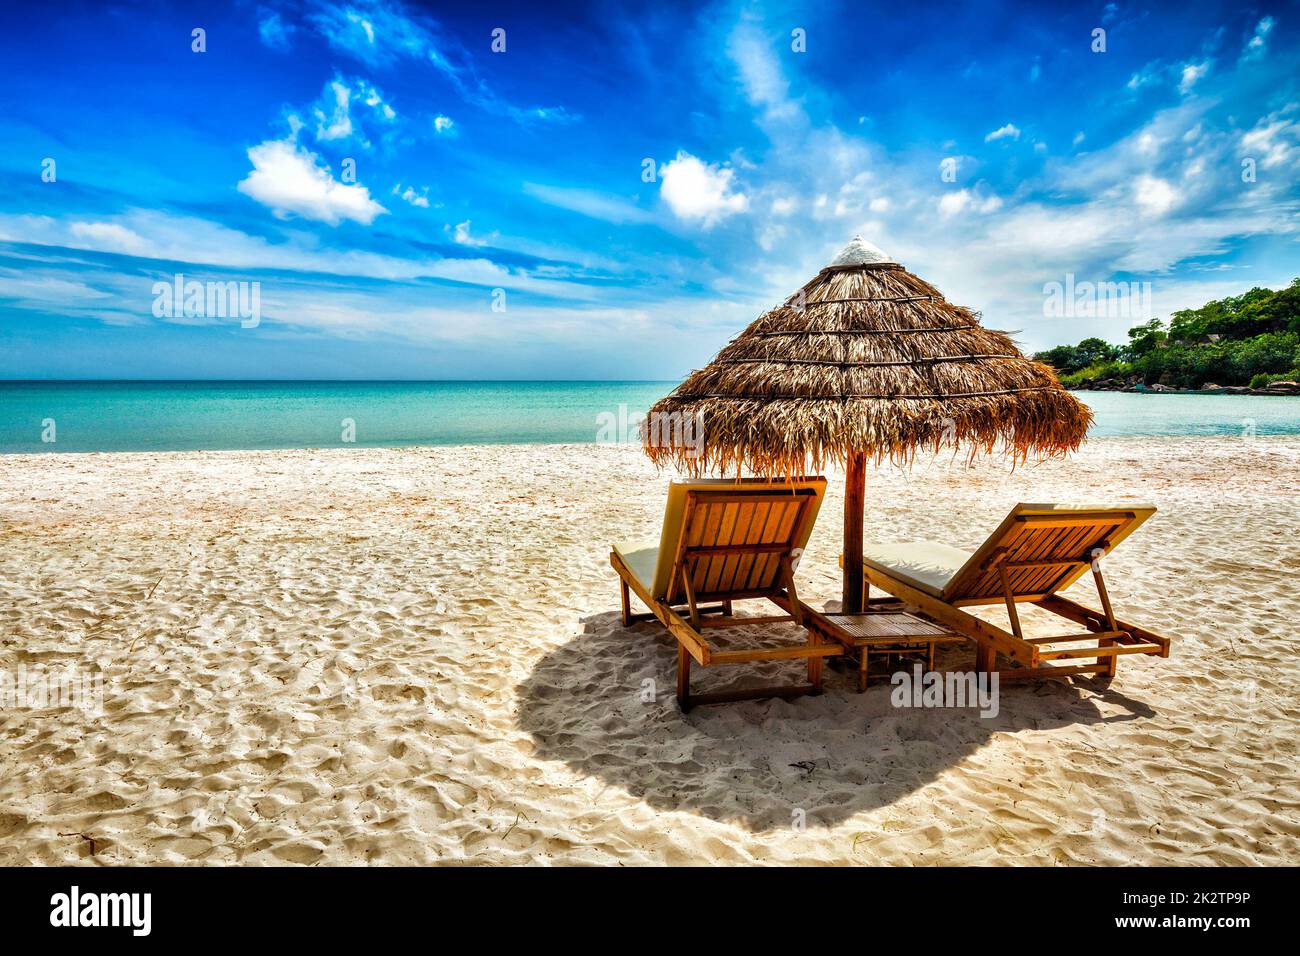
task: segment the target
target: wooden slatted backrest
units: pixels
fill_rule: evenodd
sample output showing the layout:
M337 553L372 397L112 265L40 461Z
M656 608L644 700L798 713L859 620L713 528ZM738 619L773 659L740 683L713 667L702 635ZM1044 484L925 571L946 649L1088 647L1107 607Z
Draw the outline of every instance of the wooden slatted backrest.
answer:
M792 483L747 481L743 483L684 483L679 523L673 520L671 495L665 533L659 542L663 589L655 588L670 604L685 601L679 568L690 569L692 584L698 598L722 600L743 595L760 596L780 589L781 561L807 542L825 487L824 478L799 479ZM656 586L660 583L661 574L656 573Z
M1107 553L1157 510L1149 504L1093 505L1021 504L1017 505L997 529L944 587L943 599L964 604L1004 600L1005 592L1000 568L1004 568L1011 592L1018 598L1035 599L1066 588L1087 571L1095 549Z

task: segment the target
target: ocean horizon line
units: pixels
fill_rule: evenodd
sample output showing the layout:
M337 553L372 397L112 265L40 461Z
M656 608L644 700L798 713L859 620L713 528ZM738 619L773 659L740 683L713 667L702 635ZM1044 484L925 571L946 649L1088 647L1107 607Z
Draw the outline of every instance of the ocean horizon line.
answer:
M259 384L474 384L665 384L681 380L665 379L613 378L609 379L557 378L453 378L427 379L403 378L176 378L0 378L0 384L17 385L122 384Z

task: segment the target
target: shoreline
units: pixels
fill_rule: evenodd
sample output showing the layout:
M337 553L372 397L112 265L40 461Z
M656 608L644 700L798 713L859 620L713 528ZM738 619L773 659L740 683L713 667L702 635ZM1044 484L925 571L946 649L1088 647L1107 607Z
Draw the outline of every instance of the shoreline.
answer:
M330 453L387 452L397 454L419 452L426 453L456 451L471 452L477 449L512 448L527 449L595 449L624 448L641 449L638 442L603 443L586 441L582 442L512 442L391 445L353 443L337 445L290 446L267 448L149 449L90 451L0 451L0 462L10 459L37 459L156 455L160 456L255 455L269 455L295 453ZM1237 432L1174 434L1130 434L1104 435L1085 439L1084 450L1091 444L1117 442L1190 442L1236 440L1246 440ZM1265 442L1300 438L1300 431L1257 434L1247 440ZM982 455L978 460L996 462L1000 455ZM948 457L954 453L949 450L936 456L936 460ZM926 460L926 455L917 455L917 466ZM838 468L830 468L827 473L840 473Z
M1067 390L1074 392L1113 392L1125 394L1169 394L1229 396L1280 397L1300 397L1300 382L1288 381L1277 381L1258 389L1242 385L1222 386L1210 383L1200 388L1181 388L1158 383L1151 385L1113 379L1102 379L1086 385L1077 385Z
M1247 386L1226 386L1210 389L1185 389L1167 386L1149 386L1141 388L1132 386L1120 387L1097 387L1077 386L1068 391L1077 392L1113 392L1125 394L1154 395L1170 394L1189 395L1268 397L1295 398L1300 397L1300 386L1294 391L1289 391L1262 389L1253 389Z

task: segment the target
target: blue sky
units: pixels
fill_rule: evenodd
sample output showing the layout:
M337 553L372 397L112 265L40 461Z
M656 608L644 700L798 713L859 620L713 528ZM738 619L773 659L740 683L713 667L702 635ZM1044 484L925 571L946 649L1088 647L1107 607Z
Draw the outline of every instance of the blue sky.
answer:
M7 79L0 92L0 376L12 378L678 378L703 363L759 313L791 294L858 232L1032 350L1097 333L1118 342L1134 320L1045 316L1046 282L1150 281L1156 315L1300 275L1300 4L1150 4L630 4L623 10L495 3L422 6L372 0L269 0L178 10L169 4L58 4L5 12L0 47ZM154 284L187 279L259 283L260 322L178 313L157 316ZM206 51L194 52L193 29L203 29ZM504 52L492 51L495 29L504 30Z

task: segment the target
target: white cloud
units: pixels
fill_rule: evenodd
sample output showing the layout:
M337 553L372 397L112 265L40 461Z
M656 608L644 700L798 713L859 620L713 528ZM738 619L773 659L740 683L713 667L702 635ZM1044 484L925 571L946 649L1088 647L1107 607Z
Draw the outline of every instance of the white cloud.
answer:
M373 26L370 22L353 11L349 11L348 16L351 21L360 25L364 32L369 43L373 45L375 41L375 34Z
M947 217L963 211L970 203L971 195L968 189L962 189L944 195L939 201L938 206L939 212Z
M587 189L555 186L525 182L522 189L525 193L549 205L579 213L592 218L614 223L642 223L652 221L653 217L650 213L619 197Z
M1183 66L1179 86L1179 91L1184 94L1189 93L1194 86L1207 75L1212 65L1212 60L1208 59L1199 63L1188 63Z
M1021 130L1011 123L1008 123L1003 126L987 134L985 138L985 142L991 142L1008 138L1019 141Z
M424 49L425 39L412 22L395 13L385 18L386 42L382 44L377 43L376 29L370 11L363 13L351 6L325 5L311 17L312 22L333 48L351 55L373 66L387 62L399 54L411 56L419 54ZM377 9L373 12L383 15L383 11Z
M358 90L364 102L369 106L386 121L393 121L396 117L395 110L384 100L378 90L372 85L361 83Z
M738 69L746 97L751 104L763 108L765 122L780 122L803 118L801 108L789 97L789 83L765 33L749 20L745 20L731 33L728 43L728 54Z
M766 252L771 252L781 242L785 240L788 231L785 224L768 223L758 231L756 239L760 247Z
M1257 60L1262 58L1266 52L1267 46L1267 40L1275 25L1275 19L1270 16L1265 16L1257 23L1253 35L1246 45L1242 56L1242 60Z
M860 171L840 185L833 212L836 217L856 216L867 206L871 193L879 190L872 185L873 177L869 171Z
M523 124L533 120L563 124L576 122L579 117L560 105L559 107L531 107L527 108L509 107L506 113Z
M340 81L336 79L327 84L325 100L332 100L329 116L325 107L317 106L312 110L317 122L316 136L318 140L332 140L348 138L353 132L349 105L351 93L350 89Z
M781 196L774 199L771 204L771 213L775 216L779 216L783 217L791 214L797 205L797 200L793 197Z
M346 218L367 225L387 210L371 198L367 188L358 184L348 185L337 182L328 167L319 164L317 156L291 141L266 141L247 150L254 169L237 185L239 190L269 208L281 219L294 215L335 225Z
M150 317L143 301L141 282L137 277L99 272L82 272L90 281L64 278L57 269L29 262L21 269L0 268L0 298L5 299L7 308L29 310L62 316L87 317L112 326L147 325Z
M261 40L263 44L272 49L283 51L289 49L293 27L284 23L277 11L260 11L258 27Z
M282 240L272 241L196 217L172 215L158 211L134 209L108 223L94 225L115 225L140 238L142 246L130 254L163 262L167 271L173 271L172 263L183 263L187 274L207 269L276 271L284 274L307 273L402 283L415 280L439 279L488 288L499 287L588 302L600 296L600 289L587 283L568 281L569 275L545 275L542 270L510 270L485 258L407 258L346 248L331 248L307 231L289 231ZM121 254L121 232L101 228L73 230L76 224L46 216L0 214L0 241L55 247L65 256L68 249Z
M1158 154L1162 139L1150 130L1145 130L1138 135L1134 141L1135 151L1139 154L1146 157L1154 157Z
M128 254L137 254L145 248L146 242L140 235L128 228L116 223L98 222L73 222L70 228L71 233L75 238L93 243L95 247L103 250Z
M316 140L321 141L333 141L349 139L355 135L363 146L369 146L360 124L353 115L353 103L363 104L370 109L372 119L382 124L391 124L398 118L395 110L388 104L375 86L362 79L345 79L337 76L326 84L320 99L311 109L316 122Z
M428 208L430 204L428 197L428 186L424 187L417 193L413 187L407 186L404 191L400 182L393 189L392 194L400 198L411 205L421 208Z
M454 128L454 123L452 119L444 115L439 114L433 120L435 131L440 134L449 132Z
M684 151L679 151L675 159L661 166L659 173L661 184L660 195L679 219L698 223L707 230L726 217L745 211L748 207L748 197L742 192L734 192L734 170L728 167L709 164Z
M509 117L521 124L540 122L569 123L578 118L562 107L521 107L504 100L478 75L468 51L445 36L438 25L421 12L411 10L401 3L382 0L346 0L339 2L316 0L313 11L305 21L324 37L331 48L376 69L387 69L404 61L441 72L464 100L479 110Z
M1147 64L1140 70L1132 75L1126 85L1129 90L1135 92L1144 87L1156 83L1160 77L1160 68L1158 63L1153 62Z
M1085 141L1085 133L1082 131L1077 131L1072 140L1072 145L1077 147Z
M487 240L474 237L471 234L471 220L466 220L455 225L453 231L453 238L456 243L467 246L481 246L486 245Z
M1285 114L1293 110L1294 106L1260 119L1253 129L1242 134L1240 141L1240 148L1243 158L1256 158L1262 168L1286 167L1300 159L1297 143L1300 139L1300 125L1288 118Z
M1150 175L1141 175L1135 181L1133 191L1134 198L1143 212L1158 217L1169 211L1181 199L1177 189L1166 180Z
M456 341L477 347L483 361L504 355L512 348L535 348L544 342L554 342L568 354L585 346L597 351L596 333L641 331L637 349L671 332L667 316L683 314L688 301L683 296L667 306L656 303L646 306L621 289L548 305L551 287L563 288L566 283L544 283L478 260L456 260L465 275L478 276L474 286L439 286L439 295L431 299L428 284L353 282L334 276L259 273L263 322L258 333L282 339L306 333L353 341L376 339L405 341L423 348ZM169 261L152 270L121 272L114 263L101 268L77 259L77 280L66 280L67 250L62 249L12 270L0 265L0 294L11 308L92 319L111 326L154 324L152 284L158 280L171 281L177 268ZM495 317L499 320L486 326L480 321L490 300L486 290L497 287L540 292L525 308ZM185 277L206 281L245 278L238 273L214 272L197 264L184 266ZM448 378L455 374L454 360L443 372ZM694 331L684 329L679 334L684 340ZM731 324L745 320L737 313ZM0 214L0 230L7 224Z
M890 207L890 200L885 197L878 197L871 200L869 204L870 211L876 213L885 213Z
M994 194L982 197L971 190L963 188L959 190L947 192L939 199L938 206L939 213L947 218L966 211L970 211L985 214L994 212L1002 207L1002 200Z

